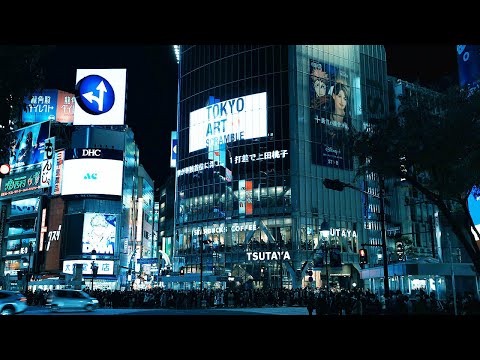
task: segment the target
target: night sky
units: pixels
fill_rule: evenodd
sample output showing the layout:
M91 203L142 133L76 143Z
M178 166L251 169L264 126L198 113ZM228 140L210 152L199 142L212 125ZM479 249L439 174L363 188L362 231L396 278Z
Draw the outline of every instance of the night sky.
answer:
M95 45L72 44L57 46L55 51L51 56L47 70L47 88L63 90L74 93L76 70L93 68L127 68L127 111L126 122L133 130L136 143L140 150L140 162L155 182L158 188L170 173L169 161L170 149L170 133L176 129L177 81L178 71L172 45L153 44L131 45L127 44ZM385 45L387 60L387 74L412 82L418 82L423 85L440 89L445 88L449 82L458 83L458 74L456 60L456 45L448 44L406 44L398 45L391 44Z

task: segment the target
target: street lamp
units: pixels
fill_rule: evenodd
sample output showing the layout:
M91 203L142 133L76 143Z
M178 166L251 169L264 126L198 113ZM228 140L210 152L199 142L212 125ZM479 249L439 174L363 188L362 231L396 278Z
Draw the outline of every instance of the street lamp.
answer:
M95 263L96 257L96 251L94 248L91 253L92 262L91 265L92 274L91 285L91 290L93 293L94 279L97 274L98 270L98 264Z
M330 232L330 227L327 221L324 219L322 223L321 222L320 233L321 235L323 240L324 260L326 272L327 294L328 297L330 293L329 282L329 271L327 261L329 253L329 247L327 247L327 240L329 236Z

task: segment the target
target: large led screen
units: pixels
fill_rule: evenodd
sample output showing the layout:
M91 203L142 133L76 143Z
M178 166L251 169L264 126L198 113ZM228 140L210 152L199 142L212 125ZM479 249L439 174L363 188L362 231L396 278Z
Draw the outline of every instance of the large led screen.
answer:
M73 125L124 125L125 117L126 81L127 73L126 69L77 69L76 80L76 104Z
M114 250L116 234L116 215L105 214L101 213L85 213L83 226L82 247L82 254L91 254L92 250L96 250L96 255L114 255Z
M51 122L48 121L37 124L31 125L9 133L9 163L12 169L34 164L42 162L44 160L45 140L49 137L50 123Z
M474 186L469 196L467 201L468 203L468 208L474 225L478 232L480 232L480 187ZM480 240L478 236L472 228L472 232L474 236L477 241Z
M310 94L310 114L312 149L312 164L351 170L353 167L353 161L350 149L345 143L346 133L352 126L351 105L351 95L353 91L350 77L348 72L337 67L326 63L311 59L310 62L309 90Z
M212 104L200 109L194 111L190 113L189 143L189 152L208 148L218 148L219 145L226 144L242 140L263 137L267 136L267 97L266 92L249 95Z
M123 174L123 161L108 159L81 158L79 159L64 160L61 190L62 195L80 195L85 194L112 195L116 195L120 196L122 194Z
M22 113L22 121L25 123L37 123L45 121L54 121L64 123L72 123L74 114L75 104L75 95L64 91L51 89L47 89L40 92L36 92L31 96L25 98L26 109Z

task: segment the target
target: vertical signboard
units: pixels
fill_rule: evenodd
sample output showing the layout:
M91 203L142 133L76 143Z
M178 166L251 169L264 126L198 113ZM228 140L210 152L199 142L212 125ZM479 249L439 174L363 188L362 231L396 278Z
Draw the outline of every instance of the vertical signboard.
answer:
M65 150L59 150L55 152L54 176L52 190L52 195L61 195L62 185L63 164L65 155Z
M245 180L239 180L238 200L239 206L239 214L240 216L244 216L246 211L245 212L246 204L246 187Z
M171 147L170 166L171 168L175 168L176 167L177 151L177 144L178 140L177 137L177 133L176 131L172 131L171 134Z
M45 262L45 271L56 271L60 270L60 254L62 243L62 225L65 206L65 203L62 198L59 197L50 199L50 204L47 225L47 235L44 241L44 245L41 251L43 251Z
M253 212L253 181L245 181L245 214L250 216Z
M42 163L40 185L43 188L51 186L51 181L53 168L54 154L55 141L55 137L52 137L45 140L44 160Z

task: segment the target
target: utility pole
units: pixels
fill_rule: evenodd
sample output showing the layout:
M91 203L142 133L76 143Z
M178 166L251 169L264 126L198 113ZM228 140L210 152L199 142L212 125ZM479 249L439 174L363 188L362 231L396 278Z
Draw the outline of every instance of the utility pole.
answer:
M328 189L339 191L343 191L345 187L351 188L364 194L368 196L371 196L380 200L380 210L381 232L383 264L384 295L390 294L389 285L388 262L388 258L386 242L386 221L384 204L385 194L384 181L384 177L380 175L379 183L380 191L380 195L376 195L365 191L351 184L343 182L338 179L331 179L325 178L323 181L323 185Z
M453 299L454 311L454 315L458 315L457 305L456 292L455 279L453 261L453 257L452 248L451 244L448 229L446 233L447 237L447 240L449 248L450 253L451 269L451 277L452 285Z
M380 176L379 182L380 190L380 194L379 198L380 202L381 231L382 247L383 261L384 283L384 296L389 295L389 286L388 263L388 258L386 242L386 222L384 204L385 196L384 177Z

